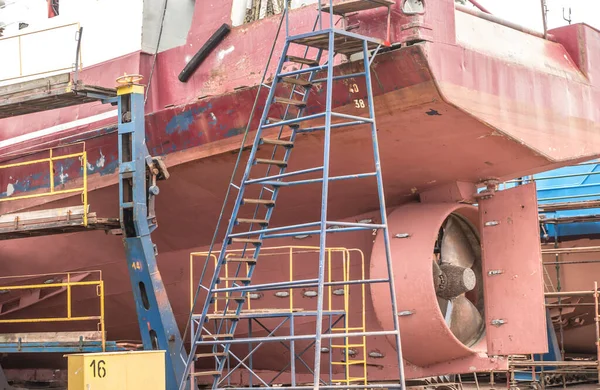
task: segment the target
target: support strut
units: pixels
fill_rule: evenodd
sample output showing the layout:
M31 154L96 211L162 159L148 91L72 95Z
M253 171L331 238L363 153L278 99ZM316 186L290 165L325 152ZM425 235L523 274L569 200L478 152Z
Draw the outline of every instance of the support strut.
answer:
M159 191L155 181L168 178L168 173L160 158L150 157L145 141L144 106L144 87L130 82L118 88L118 107L119 190L121 227L124 235L124 242L130 279L134 296L142 341L145 350L165 350L166 375L166 390L179 389L179 382L184 374L186 356L182 346L182 339L156 263L157 250L151 239L151 233L157 226L154 211L154 199Z

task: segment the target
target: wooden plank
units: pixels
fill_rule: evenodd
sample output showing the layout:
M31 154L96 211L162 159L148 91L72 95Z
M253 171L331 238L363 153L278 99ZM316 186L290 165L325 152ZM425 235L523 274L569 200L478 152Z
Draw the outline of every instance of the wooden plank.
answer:
M33 211L26 212L22 212L7 214L0 216L0 224L6 222L14 222L15 218L19 218L19 221L36 220L55 217L65 216L69 215L73 217L78 216L82 217L84 210L84 205L75 206ZM89 204L87 210L89 211Z
M356 12L377 8L383 7L387 8L395 4L395 1L385 0L348 0L346 1L340 1L339 3L335 3L332 8L332 13L342 16L346 14ZM330 12L329 4L323 4L322 9L325 12Z
M102 332L98 331L82 331L80 332L49 332L27 333L16 333L0 334L0 343L16 343L20 341L23 343L58 342L79 342L81 337L85 341L102 341Z

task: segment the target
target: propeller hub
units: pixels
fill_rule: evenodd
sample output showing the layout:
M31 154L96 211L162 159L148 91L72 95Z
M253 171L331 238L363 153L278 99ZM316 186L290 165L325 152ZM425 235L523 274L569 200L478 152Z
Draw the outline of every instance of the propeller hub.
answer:
M476 284L476 276L472 269L445 263L441 263L439 267L440 272L436 279L436 292L439 297L446 299L451 299L474 289Z

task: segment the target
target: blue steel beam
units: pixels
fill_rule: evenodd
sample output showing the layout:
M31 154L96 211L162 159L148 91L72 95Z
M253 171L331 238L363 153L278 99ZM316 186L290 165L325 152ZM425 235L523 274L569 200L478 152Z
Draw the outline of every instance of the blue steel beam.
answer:
M145 350L166 350L166 390L179 389L179 382L184 374L186 356L182 344L182 339L156 263L156 248L151 239L151 232L157 227L153 209L154 197L159 193L154 181L160 172L159 167L154 165L145 143L144 102L143 86L132 85L120 88L118 105L119 191L120 217L124 240L128 269L134 297L141 336ZM154 171L149 171L149 165Z

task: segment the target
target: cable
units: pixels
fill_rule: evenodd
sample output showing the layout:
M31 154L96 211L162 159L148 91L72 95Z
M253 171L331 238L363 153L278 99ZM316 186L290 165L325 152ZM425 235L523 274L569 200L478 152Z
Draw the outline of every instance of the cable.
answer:
M153 57L153 61L150 74L149 76L148 85L146 89L146 92L144 100L144 105L146 104L150 90L152 80L154 71L156 66L157 56L159 49L162 35L167 8L168 0L165 0L163 10L159 32L156 45L155 52Z
M239 167L245 144L258 103L260 97L260 93L265 81L266 77L284 20L287 12L283 12L277 30L277 32L272 45L265 70L258 88L254 103L251 111L237 157L231 178L230 183L234 182L235 176ZM200 291L202 282L208 266L209 260L218 236L219 228L221 224L231 191L231 185L228 185L224 201L220 213L207 256L194 297L189 316L182 336L182 341L186 338ZM185 341L183 342L179 354L184 348ZM198 326L202 327L203 323Z

